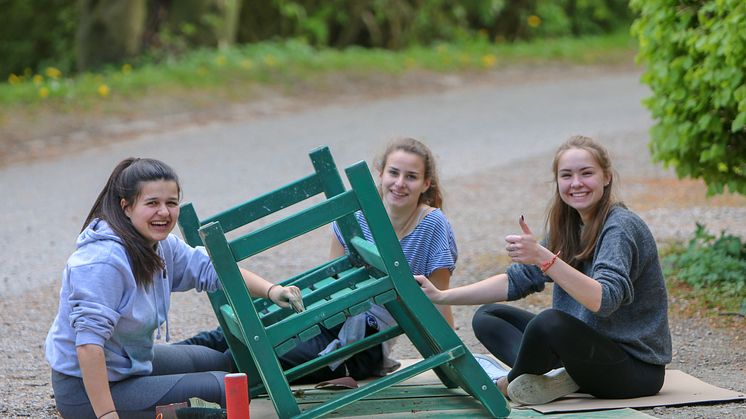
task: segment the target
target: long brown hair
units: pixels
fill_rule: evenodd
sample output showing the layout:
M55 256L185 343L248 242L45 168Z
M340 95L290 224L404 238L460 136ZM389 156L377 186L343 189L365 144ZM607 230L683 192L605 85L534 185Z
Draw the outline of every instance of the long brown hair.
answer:
M615 183L617 175L612 166L608 151L599 143L588 137L578 135L571 137L557 149L553 161L552 170L554 178L555 190L554 198L550 204L546 222L549 234L548 247L554 253L561 252L561 258L575 268L579 268L582 263L593 256L599 235L609 213L614 206L624 205L617 199ZM564 152L571 149L580 149L589 152L609 179L608 185L604 187L603 195L594 208L589 224L584 226L579 212L565 203L561 198L557 181L559 159Z
M136 229L121 207L121 200L124 199L129 205L133 205L139 196L144 182L161 180L174 181L180 194L181 190L177 176L171 167L158 160L143 158L127 158L120 162L113 170L103 189L98 196L83 224L82 231L96 218L106 221L121 240L130 260L130 265L137 284L143 286L150 284L155 273L164 268L163 261L157 252Z
M423 161L425 169L424 178L430 181L430 186L427 191L421 194L418 201L419 204L424 203L432 207L442 209L443 205L443 191L439 179L436 166L435 158L431 150L423 143L413 138L405 137L395 139L389 143L384 151L374 162L374 167L382 174L388 157L391 153L400 150L419 156Z

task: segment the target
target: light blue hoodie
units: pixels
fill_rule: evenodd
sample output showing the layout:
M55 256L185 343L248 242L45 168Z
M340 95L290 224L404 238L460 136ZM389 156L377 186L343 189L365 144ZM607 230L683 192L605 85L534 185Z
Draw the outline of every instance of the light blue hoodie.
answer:
M209 258L201 248L191 248L176 236L170 235L158 244L158 251L165 263L165 270L155 273L152 285L141 287L136 284L126 251L120 239L105 221L95 219L78 237L76 250L69 258L63 274L58 313L48 333L45 344L46 358L52 369L61 373L77 377L81 376L76 350L77 345L94 344L104 347L109 381L119 381L134 375L149 375L152 371L154 331L160 339L160 325L166 323L166 341L169 341L168 316L171 291L186 291L194 288L198 291L214 291L218 286L218 280Z

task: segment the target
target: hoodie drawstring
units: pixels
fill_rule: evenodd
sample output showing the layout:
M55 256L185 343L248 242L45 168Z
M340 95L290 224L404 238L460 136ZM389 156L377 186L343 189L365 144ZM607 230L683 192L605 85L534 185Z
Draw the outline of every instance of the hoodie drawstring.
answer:
M166 306L166 302L165 293L169 293L168 280L166 264L160 243L158 244L158 252L164 264L161 277L161 286L164 296L161 305L164 310L166 330L166 339L167 344L170 340L170 335L168 313L168 309ZM158 296L155 288L155 284L153 284L153 288L156 308L156 312L157 332L156 339L161 339L161 326L158 320Z

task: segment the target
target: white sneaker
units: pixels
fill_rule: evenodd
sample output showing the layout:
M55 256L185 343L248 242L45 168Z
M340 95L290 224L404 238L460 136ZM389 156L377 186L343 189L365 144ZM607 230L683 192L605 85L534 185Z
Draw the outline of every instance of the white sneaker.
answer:
M474 357L482 368L483 368L491 380L495 383L500 378L508 375L508 371L495 359L487 355L479 354L473 354Z
M536 405L548 403L559 398L572 393L578 390L579 386L569 375L563 367L543 375L525 374L521 375L508 384L508 394L510 399L514 402L525 405Z

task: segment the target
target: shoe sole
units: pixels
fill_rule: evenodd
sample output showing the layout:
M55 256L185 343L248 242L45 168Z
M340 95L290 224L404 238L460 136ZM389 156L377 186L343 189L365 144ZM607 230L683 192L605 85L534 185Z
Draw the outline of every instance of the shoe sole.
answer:
M579 387L564 369L555 374L547 375L541 375L525 374L521 375L508 384L508 394L511 401L525 405L536 405L548 403L559 398L577 391Z
M485 371L491 380L491 381L496 382L500 378L507 375L508 371L503 368L499 363L499 362L489 356L480 354L473 354L473 356Z

